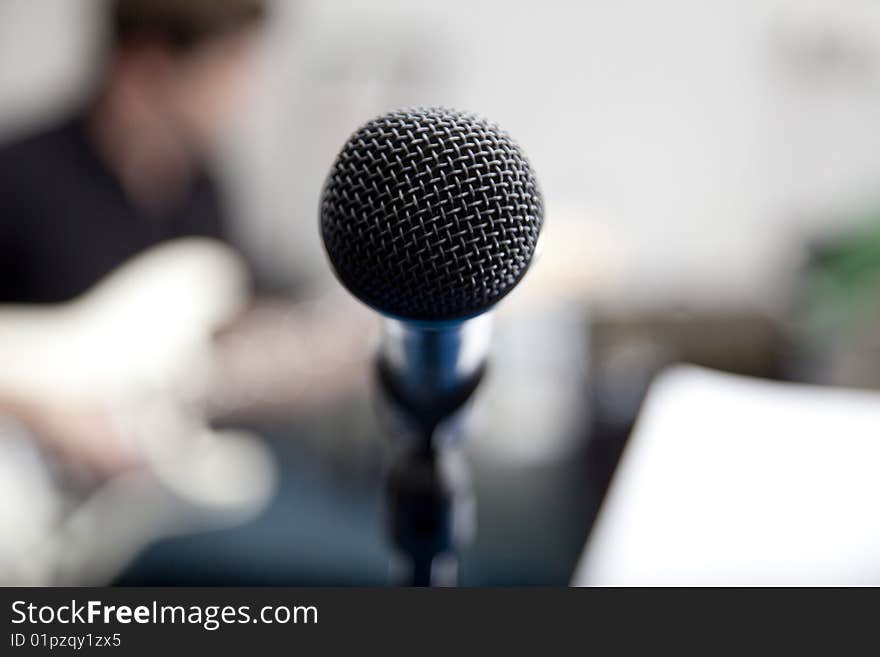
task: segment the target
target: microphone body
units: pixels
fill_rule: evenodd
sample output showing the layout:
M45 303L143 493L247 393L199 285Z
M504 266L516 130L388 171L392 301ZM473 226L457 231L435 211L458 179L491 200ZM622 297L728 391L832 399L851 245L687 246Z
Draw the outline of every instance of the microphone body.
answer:
M386 318L378 360L379 376L386 390L398 406L422 432L431 433L437 424L450 415L467 400L481 379L487 362L491 331L491 314L487 313L467 320L448 322L410 322Z

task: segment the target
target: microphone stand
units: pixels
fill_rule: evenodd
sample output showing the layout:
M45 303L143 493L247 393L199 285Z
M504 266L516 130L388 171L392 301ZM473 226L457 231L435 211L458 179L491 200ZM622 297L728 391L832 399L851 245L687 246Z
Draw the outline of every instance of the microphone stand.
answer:
M397 421L392 442L392 459L386 478L387 532L399 558L392 569L393 584L400 586L456 586L459 582L459 548L471 540L475 530L475 505L468 468L461 447L460 413L476 390L486 370L482 363L471 375L454 387L427 398L412 394L394 374L387 360L379 357L376 368L379 385Z

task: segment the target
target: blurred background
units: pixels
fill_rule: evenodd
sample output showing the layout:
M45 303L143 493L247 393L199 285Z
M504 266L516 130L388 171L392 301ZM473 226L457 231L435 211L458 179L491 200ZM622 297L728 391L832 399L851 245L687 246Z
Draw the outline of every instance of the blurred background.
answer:
M343 356L345 373L326 385L311 382L315 364L279 383L296 401L262 399L265 388L214 425L247 444L254 471L239 474L241 503L221 518L189 510L136 540L127 534L117 568L93 572L86 557L59 572L57 553L33 572L11 557L5 579L11 582L106 581L128 584L381 584L386 581L389 551L382 527L382 475L386 447L370 386L368 329L330 332L356 316L358 328L374 323L338 290L325 258L316 224L320 187L337 151L355 127L377 114L408 105L444 105L473 111L497 121L522 144L540 178L547 207L543 258L498 313L491 376L476 402L468 445L480 518L477 539L463 556L463 582L476 585L568 584L651 380L664 366L681 361L760 378L862 388L880 387L880 129L880 4L873 0L563 1L450 0L437 4L386 0L301 0L272 3L262 25L245 106L219 139L211 160L228 218L226 229L260 290L271 293L266 324L236 344L231 371L249 374L308 351ZM83 104L104 72L107 4L99 0L0 0L0 143L58 121ZM45 527L54 528L74 512L67 481L46 498ZM14 519L36 489L32 477L5 497L6 515ZM243 361L262 352L267 330L282 344L288 329L298 337L256 366ZM96 479L74 485L77 504L96 495ZM314 385L322 391L306 402L300 389ZM90 520L85 535L103 531L101 521Z

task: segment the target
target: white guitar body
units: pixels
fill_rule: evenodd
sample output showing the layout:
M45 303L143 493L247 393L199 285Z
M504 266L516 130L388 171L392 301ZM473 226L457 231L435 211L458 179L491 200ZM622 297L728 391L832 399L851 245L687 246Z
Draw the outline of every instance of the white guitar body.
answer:
M247 292L245 269L235 253L217 241L189 237L153 248L120 267L92 290L70 303L47 306L0 306L0 399L5 394L75 404L97 402L123 411L118 418L135 444L131 446L145 465L116 476L83 498L70 495L60 484L25 428L10 416L0 418L0 584L105 584L146 544L162 535L239 522L260 509L271 495L275 472L268 450L255 438L240 432L211 431L195 408L211 375L212 335L243 308Z

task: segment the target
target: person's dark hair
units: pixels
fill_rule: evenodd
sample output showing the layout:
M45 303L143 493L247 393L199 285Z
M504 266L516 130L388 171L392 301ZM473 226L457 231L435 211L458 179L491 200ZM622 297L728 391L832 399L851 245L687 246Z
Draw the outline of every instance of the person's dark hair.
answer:
M160 41L177 50L190 50L213 39L257 26L263 22L267 13L267 0L110 0L109 12L111 39L114 45L119 46L141 39L152 39Z

